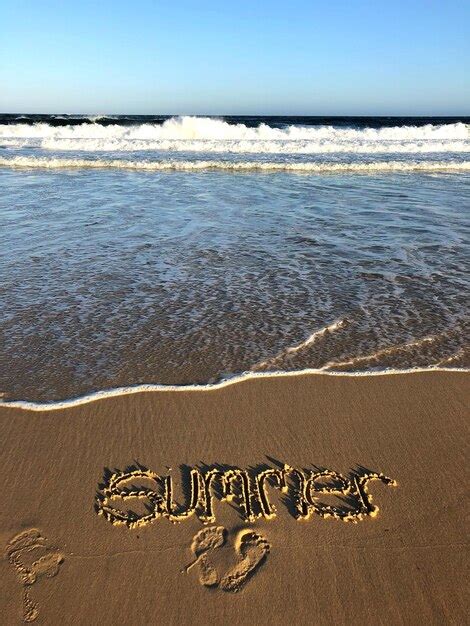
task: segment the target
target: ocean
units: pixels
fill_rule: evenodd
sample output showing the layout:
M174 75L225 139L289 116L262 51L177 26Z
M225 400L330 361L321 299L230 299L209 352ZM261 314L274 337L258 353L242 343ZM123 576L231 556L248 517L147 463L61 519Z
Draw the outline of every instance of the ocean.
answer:
M469 368L468 316L470 201L470 118L403 118L0 115L0 391L6 399L59 400L98 390L145 383L181 385L214 383L243 372L311 370L358 373L417 368Z

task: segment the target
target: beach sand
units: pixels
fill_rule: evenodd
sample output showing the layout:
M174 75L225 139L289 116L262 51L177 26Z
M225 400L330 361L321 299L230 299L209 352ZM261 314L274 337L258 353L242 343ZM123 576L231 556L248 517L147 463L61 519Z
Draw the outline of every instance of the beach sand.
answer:
M24 619L46 624L380 624L465 623L469 613L467 588L468 542L468 447L467 372L426 372L361 376L306 374L252 378L205 391L153 391L105 398L63 409L36 411L0 406L1 473L4 478L0 516L0 538L2 545L0 610L3 624L16 624ZM189 468L199 468L201 477L212 467L249 469L251 498L255 501L254 477L268 467L288 472L284 464L303 470L305 476L324 467L345 475L341 486L334 476L316 479L317 492L304 519L295 519L295 474L288 475L289 492L282 494L274 484L265 488L278 515L245 521L240 494L230 502L214 502L214 519L204 526L196 514L176 524L163 516L148 523L134 523L152 511L147 471L173 476L176 501L182 501L188 487ZM127 485L141 484L141 497L119 502L104 491L113 489L108 469L115 473L115 487L122 497L123 471L132 464L136 473ZM358 490L341 495L319 493L319 488L353 486L376 471L397 482L364 479L373 501L363 489L363 501L358 506ZM135 511L136 517L123 524L110 523L119 514L98 515L105 508L120 512ZM350 521L323 516L327 504L335 505L339 517L353 511ZM205 547L210 548L189 571L184 570ZM254 502L253 515L259 513L259 503Z

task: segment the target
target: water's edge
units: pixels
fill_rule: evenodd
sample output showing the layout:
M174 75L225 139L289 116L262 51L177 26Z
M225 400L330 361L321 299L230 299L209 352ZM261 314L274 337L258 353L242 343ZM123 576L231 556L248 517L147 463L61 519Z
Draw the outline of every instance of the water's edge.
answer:
M96 391L80 396L68 399L48 402L33 402L25 400L0 401L0 408L17 408L36 412L66 409L108 398L147 392L177 392L200 391L214 391L252 379L263 378L286 378L309 375L352 378L357 377L368 377L406 375L428 372L457 373L470 373L470 368L450 368L429 366L423 368L391 369L369 372L335 372L309 368L301 370L289 371L259 372L245 372L222 380L216 383L180 385L146 384L141 384Z

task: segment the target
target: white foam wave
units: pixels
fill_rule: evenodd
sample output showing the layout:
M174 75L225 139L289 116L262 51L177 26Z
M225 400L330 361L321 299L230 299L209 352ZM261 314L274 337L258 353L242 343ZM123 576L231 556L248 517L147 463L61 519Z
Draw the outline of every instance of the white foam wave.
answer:
M15 157L0 157L0 167L38 169L36 168L53 169L124 169L148 171L221 171L247 172L254 171L281 171L307 173L333 173L414 172L419 171L423 172L470 171L470 161L399 161L357 162L292 162L232 161L200 160L188 161L184 160L136 161L116 159L102 159L58 158L15 156Z
M78 125L52 126L45 123L0 125L0 145L16 148L40 148L50 150L109 151L140 151L144 150L256 153L312 154L341 152L364 153L417 153L440 152L470 152L470 136L469 127L463 123L436 125L371 128L349 128L329 126L309 126L291 125L284 128L275 128L263 123L253 128L240 124L230 124L220 119L185 116L172 118L161 124L146 124L123 126L113 124L106 126L95 123Z
M255 371L265 369L276 366L282 363L286 358L290 358L298 353L303 351L309 348L324 337L337 331L343 328L347 323L347 319L340 319L320 329L315 331L308 337L297 345L291 346L284 349L273 357L264 360L258 363L251 368L251 371Z
M67 409L105 399L134 394L161 392L215 391L223 388L255 379L288 378L303 376L345 377L343 378L390 376L404 376L426 374L441 372L447 375L470 373L468 368L430 366L428 367L401 369L389 369L381 371L353 372L339 372L308 368L303 370L263 372L245 372L216 383L180 385L148 384L142 384L91 392L79 397L55 401L42 401L14 400L10 401L0 400L0 408L22 409L36 412Z
M384 361L386 363L395 357L408 353L410 353L414 350L435 344L448 337L449 332L443 332L435 335L428 335L412 341L386 347L369 354L338 361L330 361L321 368L322 371L344 368L356 368L362 366L380 366L384 367ZM457 358L460 356L459 351L446 359L440 359L438 365Z

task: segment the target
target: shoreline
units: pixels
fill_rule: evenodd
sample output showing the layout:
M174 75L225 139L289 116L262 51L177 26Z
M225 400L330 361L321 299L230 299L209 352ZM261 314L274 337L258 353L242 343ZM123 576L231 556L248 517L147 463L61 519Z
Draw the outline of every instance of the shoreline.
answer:
M179 385L168 385L156 383L144 383L89 392L79 396L61 400L39 402L24 400L3 401L0 396L0 408L17 408L32 411L45 411L65 409L98 401L102 399L151 392L187 392L216 390L241 383L247 380L258 378L276 378L300 376L328 376L352 378L361 377L392 376L430 372L470 373L470 368L450 368L429 366L429 367L398 369L391 369L376 371L347 372L308 368L302 370L262 372L243 372L214 383Z

